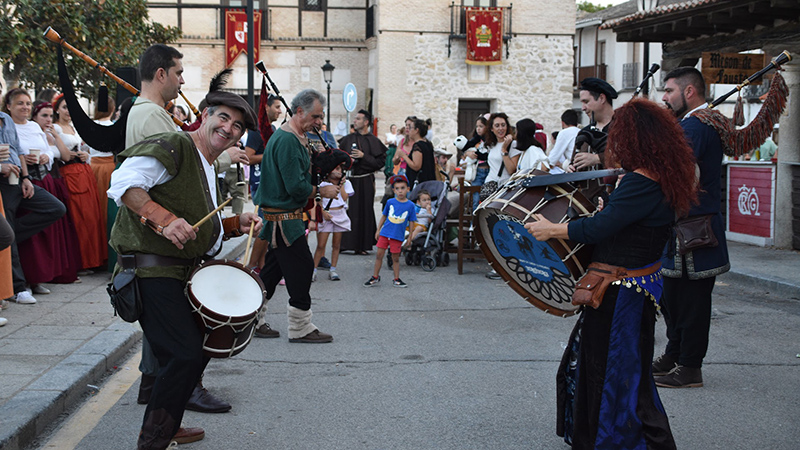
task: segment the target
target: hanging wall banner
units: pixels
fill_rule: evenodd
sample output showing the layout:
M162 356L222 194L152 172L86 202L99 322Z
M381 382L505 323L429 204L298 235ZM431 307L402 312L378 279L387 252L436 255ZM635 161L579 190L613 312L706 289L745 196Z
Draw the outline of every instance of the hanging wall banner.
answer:
M227 10L225 24L225 39L226 67L229 67L241 53L247 53L247 39L248 35L247 24L247 15L246 11L238 10ZM254 11L254 60L259 61L259 54L261 27L261 11Z
M466 12L466 19L467 29L466 33L467 47L467 54L466 63L476 65L495 65L502 64L503 8L475 8L467 7Z

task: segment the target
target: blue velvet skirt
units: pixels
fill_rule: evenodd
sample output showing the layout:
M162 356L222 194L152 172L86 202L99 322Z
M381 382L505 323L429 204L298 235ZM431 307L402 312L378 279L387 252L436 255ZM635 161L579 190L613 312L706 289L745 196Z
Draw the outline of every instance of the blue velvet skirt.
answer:
M660 273L628 279L609 287L599 308L588 307L583 310L571 335L557 375L558 419L556 433L575 449L676 449L675 444L664 409L654 383L651 369L654 347L654 329L657 310L656 305L661 296L662 284Z

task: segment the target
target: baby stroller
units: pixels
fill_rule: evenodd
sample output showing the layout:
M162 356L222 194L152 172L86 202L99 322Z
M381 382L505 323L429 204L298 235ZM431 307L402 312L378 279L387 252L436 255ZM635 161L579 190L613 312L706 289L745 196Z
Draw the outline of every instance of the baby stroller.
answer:
M420 192L424 190L429 192L431 196L431 207L433 218L426 232L421 233L416 236L405 256L406 265L421 265L424 271L432 271L438 266L449 266L449 254L444 251L444 246L446 235L446 219L451 203L447 200L448 182L433 180L419 183L415 186L408 198L412 201L416 202Z

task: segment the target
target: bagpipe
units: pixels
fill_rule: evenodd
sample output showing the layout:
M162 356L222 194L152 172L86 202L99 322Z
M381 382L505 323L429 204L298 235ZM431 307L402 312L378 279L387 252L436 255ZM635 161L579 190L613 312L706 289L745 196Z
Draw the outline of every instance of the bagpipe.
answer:
M342 166L343 170L349 170L352 166L352 159L349 154L335 147L331 147L318 130L314 127L314 131L324 150L319 150L313 145L307 146L311 156L311 183L317 187L315 199L310 199L304 209L309 210L313 208L317 209L316 221L321 222L322 218L321 211L321 196L319 190L319 184L337 167ZM262 60L254 65L262 74L262 84L259 111L259 126L263 141L265 145L272 133L271 125L266 117L267 95L267 82L276 96L283 104L289 117L293 115L292 111L276 85L269 75L265 65ZM329 208L332 198L325 209ZM340 186L344 179L340 179Z
M317 129L313 130L319 139L324 150L320 151L313 147L310 147L312 163L312 183L317 185L329 175L337 166L344 165L344 170L349 170L352 165L352 158L345 152L339 149L330 146ZM262 134L262 139L265 144L271 134L271 127L266 117L262 122L262 114L267 115L265 114L267 103L267 82L275 94L275 97L281 101L284 106L289 117L294 114L276 85L269 75L265 65L262 60L254 64L258 70L262 73L262 85L261 98L259 112L259 124ZM264 128L270 129L269 135L265 136Z
M135 96L139 95L139 90L119 77L102 65L61 38L58 32L49 27L44 31L44 37L52 42L59 44L58 51L58 70L59 82L74 125L84 141L91 147L97 150L117 154L125 149L125 140L127 120L127 115L133 102L127 100L120 105L120 117L113 125L107 126L97 124L85 113L79 104L71 78L68 72L63 54L62 47L68 49L87 63L112 79ZM193 124L187 124L170 114L176 125L187 131L191 131L199 126L200 118L196 109L187 101L197 117L197 121ZM164 107L168 112L174 105L171 101Z
M711 102L707 108L696 111L692 115L713 128L718 132L722 143L723 151L727 156L738 157L759 147L771 134L774 126L778 121L786 106L789 91L785 81L780 73L780 66L792 60L791 54L787 51L783 51L765 67L749 77L730 91ZM715 108L729 97L762 77L772 69L776 69L766 98L760 110L751 123L738 130L735 125L743 123L740 105L741 96L737 101L733 120L729 119Z
M318 130L314 127L313 131L317 136L320 142L323 147L322 151L317 150L314 145L308 145L311 152L311 183L316 186L316 195L314 199L310 199L305 209L315 208L316 212L315 218L317 222L322 222L322 200L320 190L320 185L337 167L341 166L343 172L349 170L352 166L353 162L351 156L347 153L337 148L331 147L326 141ZM324 208L325 212L329 210L333 198L330 198ZM343 175L339 180L339 184L340 188L345 179Z

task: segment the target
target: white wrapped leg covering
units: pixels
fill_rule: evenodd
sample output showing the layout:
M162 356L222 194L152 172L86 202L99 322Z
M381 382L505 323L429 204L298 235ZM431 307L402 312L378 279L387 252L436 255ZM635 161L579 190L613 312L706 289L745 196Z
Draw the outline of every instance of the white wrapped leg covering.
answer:
M312 310L305 311L289 305L287 310L288 320L288 335L289 339L296 339L304 337L318 328L310 322L312 315Z
M257 317L256 328L257 328L267 323L266 319L266 315L268 307L269 300L267 300L259 310L257 313Z

